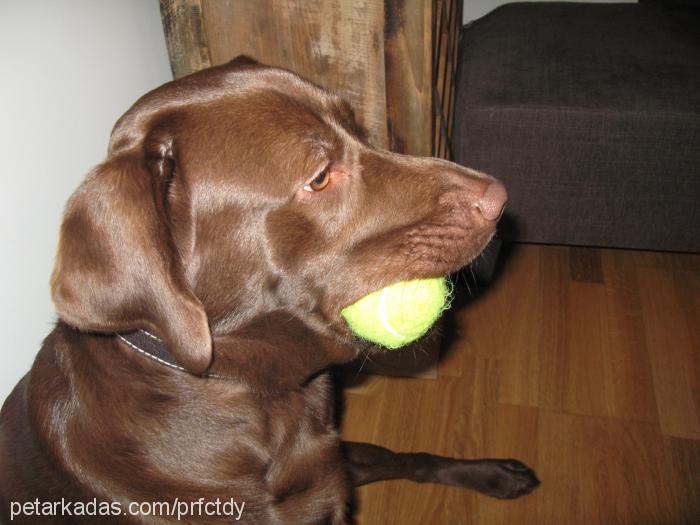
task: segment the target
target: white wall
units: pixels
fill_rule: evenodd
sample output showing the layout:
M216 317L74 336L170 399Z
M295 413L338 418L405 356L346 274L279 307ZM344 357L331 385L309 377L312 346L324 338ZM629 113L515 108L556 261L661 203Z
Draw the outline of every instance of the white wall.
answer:
M463 19L464 23L474 20L483 16L494 9L499 6L517 0L463 0ZM599 3L636 3L638 0L575 0L575 1ZM562 1L560 0L526 0L529 1Z
M0 48L4 50L0 87L0 173L2 184L0 211L0 259L2 339L0 346L0 404L30 365L42 340L52 328L54 317L48 286L62 209L67 198L89 169L104 158L111 125L142 94L171 78L157 0L74 0L52 1L23 0L0 3Z

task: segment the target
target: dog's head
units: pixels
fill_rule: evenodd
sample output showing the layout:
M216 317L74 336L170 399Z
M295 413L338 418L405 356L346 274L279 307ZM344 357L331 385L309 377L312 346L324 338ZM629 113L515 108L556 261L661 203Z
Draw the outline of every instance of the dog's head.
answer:
M150 330L164 339L178 361L192 372L203 372L212 361L212 338L225 338L261 318L282 311L322 338L348 340L349 331L338 312L364 295L398 280L445 275L458 269L474 258L491 238L505 201L504 187L487 176L442 160L392 154L369 146L355 121L351 110L342 100L287 71L238 60L167 84L142 97L114 126L107 159L89 175L67 204L52 283L52 293L60 318L80 329L94 331Z

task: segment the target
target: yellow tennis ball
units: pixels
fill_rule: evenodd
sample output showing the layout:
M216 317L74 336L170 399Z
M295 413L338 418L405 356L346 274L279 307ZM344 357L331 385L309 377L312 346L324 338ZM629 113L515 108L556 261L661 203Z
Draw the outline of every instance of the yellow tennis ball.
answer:
M355 334L361 338L390 349L394 349L407 345L424 335L449 305L448 300L451 294L451 288L445 278L429 278L398 282L371 293L341 311L341 314Z

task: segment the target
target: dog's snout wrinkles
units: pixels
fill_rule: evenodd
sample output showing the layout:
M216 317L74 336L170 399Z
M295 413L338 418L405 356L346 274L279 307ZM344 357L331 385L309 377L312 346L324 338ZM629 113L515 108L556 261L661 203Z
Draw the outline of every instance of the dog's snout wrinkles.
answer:
M490 221L497 221L501 217L507 201L507 193L505 187L501 182L494 180L487 187L484 192L475 205L484 218Z

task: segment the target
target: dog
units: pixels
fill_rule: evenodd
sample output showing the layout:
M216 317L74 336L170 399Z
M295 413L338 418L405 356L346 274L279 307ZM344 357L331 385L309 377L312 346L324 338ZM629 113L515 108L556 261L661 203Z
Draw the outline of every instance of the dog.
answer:
M448 275L475 259L492 237L508 196L502 184L489 176L443 160L394 154L371 146L345 101L294 74L241 57L166 84L143 96L118 120L111 135L107 158L88 175L66 206L50 288L59 318L30 369L5 402L0 417L0 514L3 523L230 523L232 516L210 506L235 499L240 522L259 524L346 524L352 487L378 480L399 478L464 486L498 498L514 498L531 492L539 482L533 470L514 459L459 460L426 454L401 454L370 444L342 442L334 421L329 365L350 361L369 346L354 338L339 311L371 292L397 281ZM143 513L143 502L170 504L168 513Z

